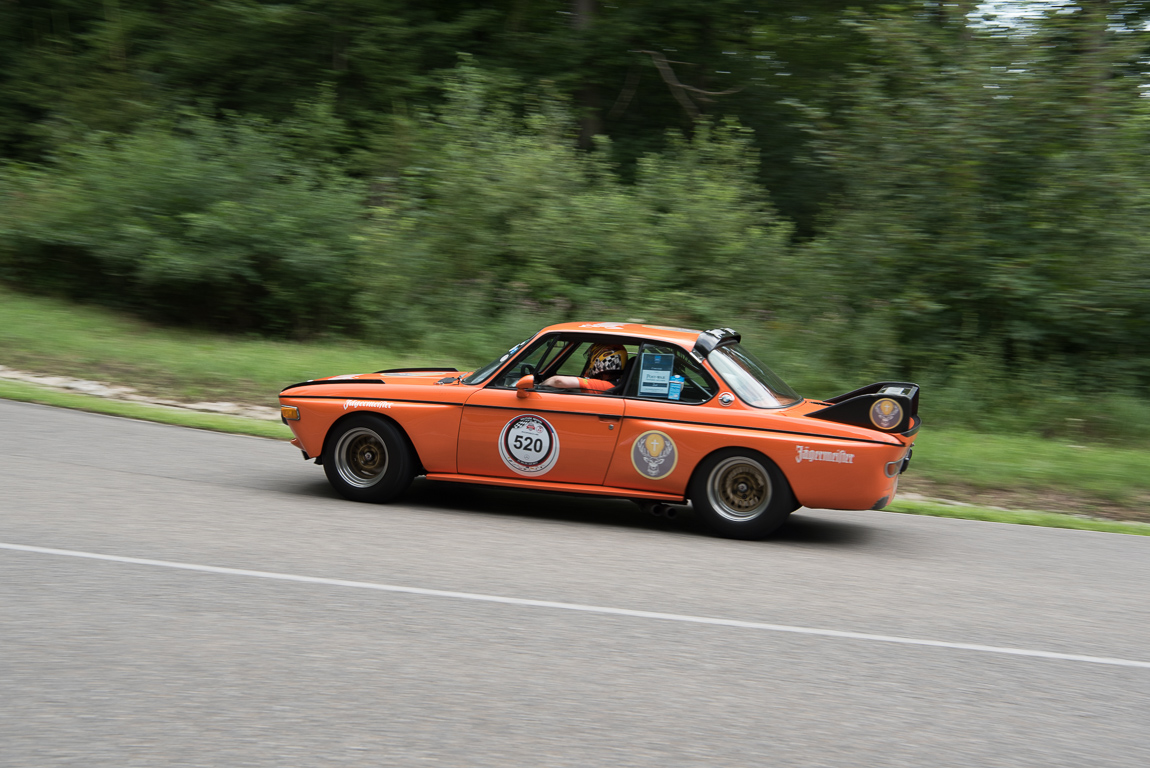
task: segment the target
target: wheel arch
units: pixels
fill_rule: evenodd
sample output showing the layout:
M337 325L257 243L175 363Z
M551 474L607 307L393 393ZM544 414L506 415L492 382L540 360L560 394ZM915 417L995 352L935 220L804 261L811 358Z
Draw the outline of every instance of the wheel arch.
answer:
M402 424L389 416L372 411L358 409L349 411L332 422L325 433L320 456L321 460L328 452L329 442L338 425L347 420L359 416L369 416L389 424L395 428L402 437L415 460L417 466L417 475L427 474L422 461L412 439Z
M795 509L803 505L795 492L794 485L782 466L771 454L764 451L759 447L746 443L736 443L723 446L713 450L702 456L695 464L687 481L686 489L688 493L690 489L698 478L701 470L714 457L720 453L733 450L751 452L758 455L773 466L786 483L786 489L796 504Z

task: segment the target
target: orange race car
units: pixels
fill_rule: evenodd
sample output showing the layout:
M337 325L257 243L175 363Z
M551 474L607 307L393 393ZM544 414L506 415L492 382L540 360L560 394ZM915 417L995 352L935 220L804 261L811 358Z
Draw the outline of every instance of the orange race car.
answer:
M622 497L653 505L690 502L697 516L717 535L754 540L770 534L799 506L839 509L881 509L894 498L899 475L908 467L914 436L919 429L917 384L884 381L823 401L804 399L740 345L740 335L728 328L703 331L638 324L602 322L551 325L483 367L466 373L440 368L397 369L312 380L285 388L280 395L282 414L305 458L322 465L334 489L351 500L386 502L402 494L416 475L436 480Z

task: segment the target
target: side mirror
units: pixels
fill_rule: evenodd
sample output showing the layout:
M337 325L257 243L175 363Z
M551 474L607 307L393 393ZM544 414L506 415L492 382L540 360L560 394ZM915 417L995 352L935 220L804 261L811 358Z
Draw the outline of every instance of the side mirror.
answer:
M516 383L517 397L520 398L527 398L529 392L533 390L535 386L535 377L533 374L521 377Z

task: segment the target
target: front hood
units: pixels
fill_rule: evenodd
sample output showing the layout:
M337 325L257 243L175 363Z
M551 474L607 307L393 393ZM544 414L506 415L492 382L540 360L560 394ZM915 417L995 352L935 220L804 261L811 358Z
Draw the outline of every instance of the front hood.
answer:
M433 368L423 369L398 369L368 373L335 375L297 383L284 388L280 394L300 388L318 388L326 392L336 389L358 390L368 388L382 387L389 384L407 387L431 387L457 383L460 377L468 375L468 372L460 372L453 369Z

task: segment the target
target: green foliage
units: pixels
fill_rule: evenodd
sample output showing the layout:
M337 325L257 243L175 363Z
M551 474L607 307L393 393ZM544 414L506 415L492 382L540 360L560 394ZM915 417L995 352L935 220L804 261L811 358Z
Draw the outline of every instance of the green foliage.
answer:
M599 153L587 155L574 148L574 128L554 100L541 99L520 120L508 103L498 101L496 83L466 64L448 80L448 101L436 116L424 116L419 160L396 183L389 203L376 209L366 232L359 273L363 290L358 301L368 326L416 339L442 325L469 327L504 318L542 316L552 320L618 313L698 322L717 313L756 306L758 297L742 288L769 280L786 262L790 226L779 220L754 182L755 156L745 132L734 124L700 129L692 140L674 139L666 153L641 159L633 185L624 184Z
M1024 35L956 35L953 25L936 29L907 18L858 21L885 52L884 59L857 72L855 104L820 138L823 163L836 167L846 183L834 217L827 220L824 235L803 249L827 280L814 310L830 323L862 329L886 342L890 360L908 376L963 370L970 354L995 358L1018 374L1035 365L1079 370L1072 386L1117 387L1150 381L1150 305L1145 300L1150 274L1144 246L1149 240L1146 100L1137 98L1138 80L1122 74L1134 51L1108 33L1106 17L1080 18L1069 41L1065 24L1056 18ZM869 351L860 334L844 334L839 364L853 367Z
M25 0L0 4L0 156L38 162L58 147L62 136L74 138L88 129L122 132L182 106L229 110L281 121L322 82L338 93L337 114L350 129L344 149L364 163L355 170L365 176L375 172L368 150L403 135L405 114L442 100L442 73L453 68L459 52L471 53L482 68L516 77L520 94L544 80L577 106L582 134L603 133L612 139L612 153L626 171L643 155L662 151L667 130L694 131L694 119L682 99L709 120L733 117L756 131L766 162L758 168L777 205L809 234L822 199L835 180L812 166L798 167L805 136L791 125L796 116L787 99L836 101L846 65L867 55L866 39L839 21L843 8L878 6L873 0L771 0L672 0L574 4L569 0L363 0L268 2L245 0ZM667 81L647 52L664 52L682 89Z
M297 332L345 326L351 289L349 267L362 194L355 184L299 157L307 148L287 141L298 135L297 124L287 126L288 139L279 140L276 127L250 119L212 120L186 113L170 124L152 124L127 137L96 133L63 148L51 167L9 166L0 178L4 216L0 218L0 277L34 288L129 306L169 320L227 327Z

